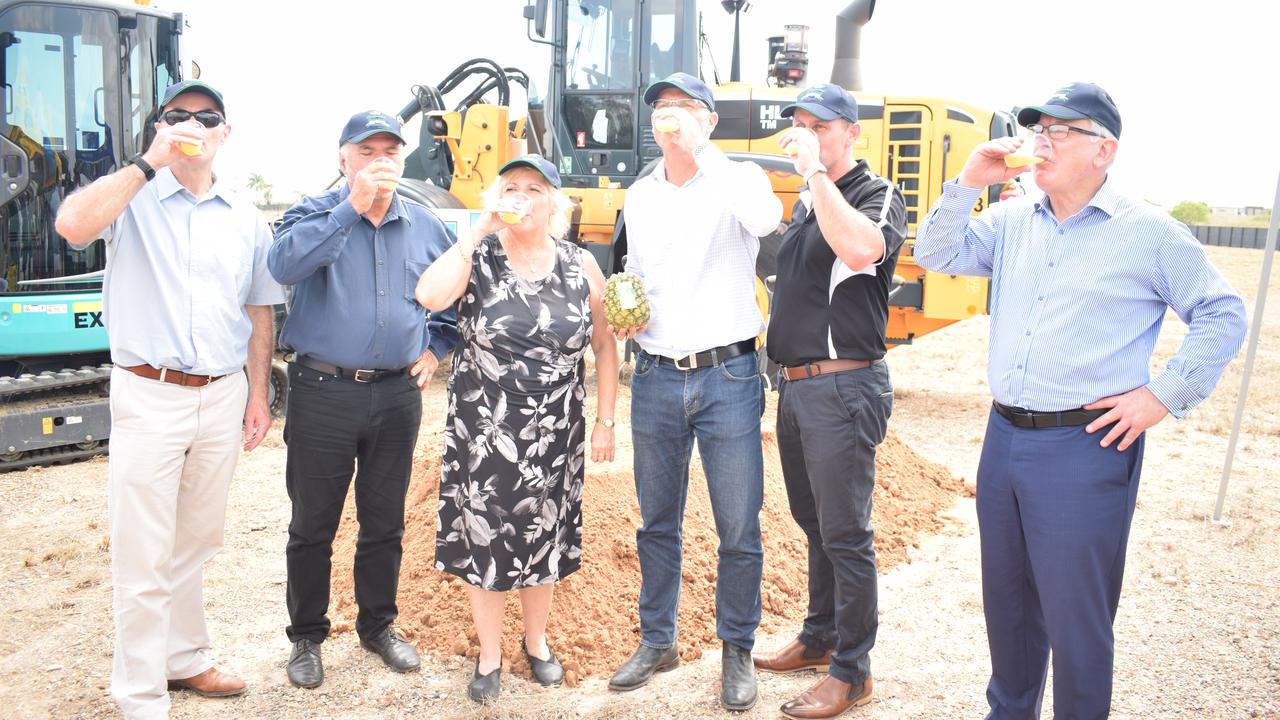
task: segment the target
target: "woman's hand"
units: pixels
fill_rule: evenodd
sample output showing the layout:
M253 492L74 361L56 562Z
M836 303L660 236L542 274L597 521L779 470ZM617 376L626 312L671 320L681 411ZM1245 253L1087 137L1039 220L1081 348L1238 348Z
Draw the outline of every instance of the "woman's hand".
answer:
M594 426L591 441L591 459L596 462L612 461L614 457L614 428L607 427L598 421Z

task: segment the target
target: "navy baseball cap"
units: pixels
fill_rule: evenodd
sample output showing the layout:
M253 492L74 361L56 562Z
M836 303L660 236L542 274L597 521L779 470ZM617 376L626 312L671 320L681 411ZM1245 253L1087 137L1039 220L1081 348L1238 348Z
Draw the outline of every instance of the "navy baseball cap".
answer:
M206 95L214 101L219 111L226 115L225 105L221 94L211 86L199 80L192 79L180 82L169 86L164 92L158 107L162 110L182 93L194 92Z
M1051 98L1042 105L1025 107L1019 110L1017 117L1018 122L1024 126L1037 122L1041 114L1062 120L1085 119L1094 120L1111 132L1118 139L1121 131L1121 118L1115 103L1107 92L1097 85L1090 83L1073 83L1056 91Z
M379 133L385 133L391 135L399 140L401 144L406 144L401 132L401 126L397 117L376 111L366 111L357 113L350 118L343 130L339 143L340 147L346 144L359 142Z
M539 154L526 154L507 162L499 171L499 175L503 175L513 168L522 166L530 168L538 172L556 189L561 189L561 181L559 173L553 164Z
M838 117L856 123L858 119L858 108L856 100L843 88L837 85L828 83L811 87L802 91L795 102L784 107L780 113L782 117L791 117L797 109L802 109L822 120L832 120Z
M653 106L662 91L669 88L674 88L693 98L702 102L711 110L715 110L714 98L711 90L702 80L686 73L677 72L660 81L655 82L646 89L643 99L646 105Z

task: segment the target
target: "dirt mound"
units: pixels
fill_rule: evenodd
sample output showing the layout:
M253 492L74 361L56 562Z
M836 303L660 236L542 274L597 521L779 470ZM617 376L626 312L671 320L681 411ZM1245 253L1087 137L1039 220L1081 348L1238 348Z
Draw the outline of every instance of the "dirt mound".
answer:
M566 669L566 682L572 685L585 676L611 673L634 650L639 638L638 610L639 570L634 533L640 522L629 462L618 462L612 471L588 464L583 503L584 540L582 568L557 586L548 631L549 640ZM463 582L433 568L441 432L423 432L408 496L397 627L424 650L475 657L478 649ZM963 490L963 484L941 466L923 459L891 433L878 452L873 520L879 569L882 573L907 559L906 548L942 526L939 515ZM806 542L790 515L774 435L765 432L765 492L761 521L765 558L762 586L762 633L800 625L806 609ZM719 644L715 634L714 591L717 540L700 463L694 460L685 521L683 579L678 623L682 659L691 660ZM350 493L334 549L334 633L351 631L355 610L351 574L356 528ZM527 672L527 664L520 650L521 626L518 597L509 595L503 639L504 667L511 672Z

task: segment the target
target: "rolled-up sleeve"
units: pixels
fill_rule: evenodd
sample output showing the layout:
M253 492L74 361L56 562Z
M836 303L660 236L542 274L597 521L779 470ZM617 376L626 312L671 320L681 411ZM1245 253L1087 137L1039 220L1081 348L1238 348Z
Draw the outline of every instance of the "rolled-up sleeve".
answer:
M716 145L709 145L697 154L696 161L701 171L726 182L729 186L731 211L736 220L750 233L757 237L767 236L778 229L782 219L783 209L780 201L773 192L772 186L765 172L756 163L731 161Z

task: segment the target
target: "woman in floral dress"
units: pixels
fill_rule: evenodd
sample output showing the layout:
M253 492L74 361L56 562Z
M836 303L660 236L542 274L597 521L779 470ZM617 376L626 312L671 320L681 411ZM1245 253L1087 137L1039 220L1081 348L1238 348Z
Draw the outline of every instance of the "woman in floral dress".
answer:
M565 241L570 206L553 165L538 155L525 155L505 165L486 195L486 208L472 232L422 274L416 297L426 309L442 309L457 302L460 341L450 376L436 546L436 567L466 581L481 649L468 695L476 702L498 695L501 659L500 638L506 591L518 590L523 611L525 651L538 683L558 686L564 672L544 639L554 584L579 568L581 553L581 505L587 421L584 417L584 355L589 346L595 355L599 416L590 423L592 460L611 460L618 362L616 344L606 327L601 302L605 278L591 254Z

